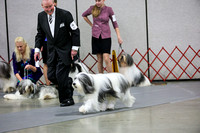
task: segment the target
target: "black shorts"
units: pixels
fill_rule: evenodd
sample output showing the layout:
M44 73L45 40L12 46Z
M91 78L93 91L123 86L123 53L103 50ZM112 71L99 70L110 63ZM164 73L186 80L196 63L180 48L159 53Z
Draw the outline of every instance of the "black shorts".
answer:
M98 38L92 37L92 54L99 54L99 53L101 54L105 53L109 53L110 55L111 51L111 38L102 39L101 36Z
M47 41L44 41L42 54L43 62L43 63L47 64Z

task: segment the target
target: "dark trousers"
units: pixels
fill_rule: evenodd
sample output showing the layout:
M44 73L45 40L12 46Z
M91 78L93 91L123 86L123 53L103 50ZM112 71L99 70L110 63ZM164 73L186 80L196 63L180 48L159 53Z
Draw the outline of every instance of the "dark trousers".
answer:
M48 65L48 73L47 71L48 78L51 82L58 85L59 98L60 103L62 103L64 100L72 98L73 94L73 90L74 90L72 87L72 78L68 77L70 70L70 65L65 65L59 57L55 58L54 57L54 61L50 63L46 64Z

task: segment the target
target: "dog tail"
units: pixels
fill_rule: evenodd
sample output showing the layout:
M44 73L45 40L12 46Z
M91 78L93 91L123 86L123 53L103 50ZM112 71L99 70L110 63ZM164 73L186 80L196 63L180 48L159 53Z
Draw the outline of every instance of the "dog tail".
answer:
M10 79L9 78L11 77L11 73L12 69L10 65L11 64L6 63L8 62L2 61L0 63L1 63L0 66L1 64L0 78Z
M18 98L14 95L16 94L7 94L3 96L5 99L16 99Z

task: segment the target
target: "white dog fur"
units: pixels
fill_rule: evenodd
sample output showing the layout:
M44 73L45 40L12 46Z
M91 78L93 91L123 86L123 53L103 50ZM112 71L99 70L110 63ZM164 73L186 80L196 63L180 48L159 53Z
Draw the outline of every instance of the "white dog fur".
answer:
M139 86L139 87L143 86L147 86L151 85L151 84L148 78L143 74L142 73L136 66L134 63L134 61L132 57L130 56L132 55L127 54L123 54L119 57L118 61L119 67L119 72L124 75L129 82L130 86Z
M58 97L58 93L57 89L51 86L39 86L35 85L32 81L28 79L23 79L25 80L22 80L19 84L17 88L17 90L15 94L8 94L4 95L4 98L7 99L24 99L33 98L37 98L41 100L53 99Z
M11 64L9 64L4 61L0 61L0 88L3 88L3 92L6 93L14 92L16 90L16 86L17 80L14 74L12 67L9 65Z
M128 81L127 81L123 75L119 73L99 74L89 74L84 72L80 72L82 73L77 74L74 80L72 85L75 90L84 97L84 104L79 108L79 112L83 113L84 114L89 112L98 111L104 111L108 109L114 109L116 102L117 99L119 99L124 103L126 107L132 107L135 101L135 98L131 95Z
M4 95L4 98L7 99L20 99L37 98L43 100L57 98L58 96L58 94L57 89L51 86L41 86L43 87L37 86L29 80L28 79L24 79L26 80L21 81L19 85L15 94L8 94ZM72 64L71 69L69 75L72 79L80 72L86 72L90 71L88 69L83 63L77 62Z

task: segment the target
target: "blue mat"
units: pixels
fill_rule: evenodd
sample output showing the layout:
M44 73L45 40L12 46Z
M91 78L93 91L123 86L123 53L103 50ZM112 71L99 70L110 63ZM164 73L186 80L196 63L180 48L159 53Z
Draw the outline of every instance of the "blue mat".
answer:
M137 87L131 88L131 93L135 96L136 100L136 102L132 108L124 108L124 105L120 102L117 103L116 108L115 110L95 113L91 113L89 114L83 115L78 112L78 108L80 107L82 103L78 103L73 106L67 107L50 107L35 109L27 111L23 111L19 112L3 114L0 115L0 132L4 132L34 127L61 122L72 120L85 118L90 117L118 112L136 109L146 107L158 105L167 103L184 101L193 99L200 98L200 82L184 82L179 83L176 83L164 85L155 85L147 87Z

